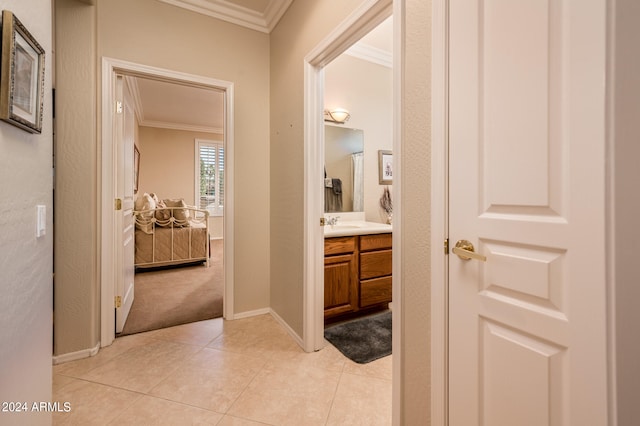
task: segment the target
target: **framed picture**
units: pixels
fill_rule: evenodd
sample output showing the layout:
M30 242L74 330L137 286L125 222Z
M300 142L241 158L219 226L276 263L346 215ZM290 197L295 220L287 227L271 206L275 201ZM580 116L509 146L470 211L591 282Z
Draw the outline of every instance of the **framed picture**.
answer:
M44 73L45 53L43 49L13 13L7 10L2 10L2 44L0 70L0 119L8 122L32 133L41 133L42 123L44 87Z
M134 145L134 193L137 193L139 185L139 171L140 157L140 153L136 145Z
M378 150L379 168L379 184L392 184L393 174L393 160L392 151L384 150Z

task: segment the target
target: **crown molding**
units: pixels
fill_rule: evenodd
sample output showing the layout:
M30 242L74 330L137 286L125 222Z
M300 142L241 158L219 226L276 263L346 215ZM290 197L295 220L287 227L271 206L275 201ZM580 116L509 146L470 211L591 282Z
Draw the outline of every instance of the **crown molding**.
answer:
M263 13L223 0L159 0L159 1L219 19L241 26L268 34L276 25L291 4L293 0L271 0Z
M283 1L270 1L265 11L263 16L266 21L267 25L268 33L270 33L275 27L287 10L293 1L294 0L287 0Z
M390 68L392 68L393 62L393 58L390 52L380 49L361 43L356 43L344 52L346 54L353 57L367 61Z

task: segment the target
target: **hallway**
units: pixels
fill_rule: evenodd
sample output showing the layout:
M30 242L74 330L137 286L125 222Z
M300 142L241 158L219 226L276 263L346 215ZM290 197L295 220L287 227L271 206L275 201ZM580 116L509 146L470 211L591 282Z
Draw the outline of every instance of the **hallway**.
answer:
M331 345L317 353L305 354L271 315L260 316L227 322L220 318L118 338L112 346L103 349L94 357L53 366L53 400L72 404L70 413L54 413L53 425L153 424L270 425L387 425L391 424L391 356L363 365L352 363Z

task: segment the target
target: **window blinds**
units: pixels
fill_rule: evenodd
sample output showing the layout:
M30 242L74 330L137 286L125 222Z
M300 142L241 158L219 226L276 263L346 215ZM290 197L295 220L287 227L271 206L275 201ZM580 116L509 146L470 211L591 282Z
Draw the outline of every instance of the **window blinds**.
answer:
M199 147L198 152L199 156L198 160L199 164L199 208L206 209L213 215L222 215L224 203L224 148L222 144L206 142L199 142Z

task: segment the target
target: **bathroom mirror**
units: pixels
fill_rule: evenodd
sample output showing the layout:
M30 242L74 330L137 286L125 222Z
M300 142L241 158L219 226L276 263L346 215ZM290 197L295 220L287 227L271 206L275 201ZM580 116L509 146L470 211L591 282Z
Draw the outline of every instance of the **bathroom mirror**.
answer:
M341 126L325 124L325 212L359 212L364 211L364 138L362 130Z

